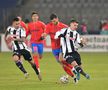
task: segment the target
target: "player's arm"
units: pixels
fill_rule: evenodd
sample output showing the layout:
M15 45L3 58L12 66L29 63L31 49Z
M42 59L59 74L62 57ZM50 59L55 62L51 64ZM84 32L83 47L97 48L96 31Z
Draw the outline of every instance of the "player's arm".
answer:
M87 44L86 38L80 37L79 33L77 36L77 41L80 46L81 47L82 47Z
M40 40L44 40L47 36L49 32L49 28L48 25L43 24L43 32L41 38L40 36Z
M10 36L9 28L6 29L8 30L6 30L4 38L5 42L9 42L8 39L13 40L13 38L11 34Z
M4 38L6 42L7 35L8 37L9 32L6 30Z
M12 47L12 44L13 38L10 34L9 30L7 29L5 33L4 39L9 50L10 49L11 51Z
M84 37L81 37L81 42L83 45L87 45L88 39Z
M65 28L63 29L62 29L59 31L57 31L54 38L57 39L61 37L65 37L65 33L67 29Z
M46 26L42 21L41 26L43 30L43 32L39 40L40 42L40 40L44 40L47 35L45 32L46 30Z

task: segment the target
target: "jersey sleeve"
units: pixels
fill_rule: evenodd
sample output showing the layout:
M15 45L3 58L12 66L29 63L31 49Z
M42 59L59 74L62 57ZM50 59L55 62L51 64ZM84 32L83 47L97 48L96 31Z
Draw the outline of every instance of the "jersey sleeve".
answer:
M81 43L81 39L79 33L77 33L77 43Z
M64 28L64 29L59 30L61 31L57 31L54 38L57 39L60 37L65 37L65 35L64 35L67 29L68 28Z
M81 43L81 39L79 33L77 33L77 41L76 39L77 44L79 44L78 48L79 47L81 47L85 46Z
M42 22L42 28L45 33L46 26L45 23Z
M21 37L26 37L26 32L22 27L21 32Z
M6 30L9 32L10 32L11 27L9 25L9 28L8 26Z

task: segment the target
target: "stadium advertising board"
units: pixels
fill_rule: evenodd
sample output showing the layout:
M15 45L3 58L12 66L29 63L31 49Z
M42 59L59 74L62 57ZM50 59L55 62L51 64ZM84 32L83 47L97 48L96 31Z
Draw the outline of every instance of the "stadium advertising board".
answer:
M79 49L79 51L84 52L108 52L108 36L106 35L83 35L85 36L81 36L87 38L88 40L88 42L86 46L82 48ZM46 40L45 45L45 50L50 50L51 46L50 43L49 39L50 41L49 36Z
M103 35L88 35L86 36L82 36L85 37L88 39L88 42L86 46L81 49L78 50L82 51L95 52L108 52L108 36L106 35L101 36Z
M79 51L84 52L108 52L108 36L106 35L85 35L82 37L86 37L88 40L88 42L86 46L80 49L79 50ZM50 44L51 40L50 42L50 37L48 36L44 42L44 51L49 52L51 51L51 42ZM10 51L7 47L5 41L4 40L4 36L2 33L1 38L1 51ZM28 42L29 46L30 46L29 40Z

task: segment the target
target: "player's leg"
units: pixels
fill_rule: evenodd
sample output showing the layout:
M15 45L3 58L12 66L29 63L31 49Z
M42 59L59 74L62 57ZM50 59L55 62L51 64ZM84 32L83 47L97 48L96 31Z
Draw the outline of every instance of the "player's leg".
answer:
M77 73L78 73L71 64L69 64L65 61L61 52L60 51L59 57L59 61L60 59L61 65L62 65L65 72L73 78L74 78L74 83L78 83L78 81L76 77Z
M43 44L37 44L37 52L39 59L42 59L43 51ZM36 64L39 71L40 73L40 68L38 67L40 67L38 59L37 58Z
M74 76L74 74L71 70L72 67L69 67L67 63L65 62L67 61L64 61L60 62L64 65L62 65L65 72L72 77Z
M27 50L23 50L22 52L24 53L22 54L25 60L27 60L31 65L37 75L40 81L41 80L42 80L40 73L37 67L36 66L36 65L32 59L30 52Z
M78 83L78 79L77 79L75 74L77 74L76 70L74 75L72 68L73 69L74 68L70 63L69 65L66 61L62 61L62 64L64 65L62 65L65 72L73 78L74 82L74 83Z
M35 63L37 68L39 69L39 61L38 58L39 60L38 56L39 58L38 52L38 48L36 43L32 43L31 45L32 51L33 59Z
M43 51L43 44L42 43L37 45L38 49L39 59L42 59Z
M27 74L28 76L28 74L24 67L23 66L23 65L20 59L21 59L21 54L20 56L19 52L15 51L17 52L14 52L13 57L13 59L16 65L25 75L25 78Z
M65 61L61 52L60 52L59 56L59 60L62 62L60 63L70 68L71 70L71 72L75 73L73 74L78 74L78 73L72 65L67 63L66 60ZM64 70L68 69L65 67L62 68L66 68Z
M52 52L54 56L55 57L57 62L60 63L61 63L59 57L59 55L61 51L60 49L56 49L52 50Z
M82 68L79 67L77 63L74 59L73 56L68 55L66 59L66 62L73 65L71 66L75 66L74 67L78 73L80 73L88 79L87 76L88 74L85 73Z
M83 70L81 60L80 54L77 52L75 52L75 56L74 54L75 58L75 60L80 68ZM86 78L89 79L90 79L89 73L88 75L86 72ZM78 77L80 80L80 73Z

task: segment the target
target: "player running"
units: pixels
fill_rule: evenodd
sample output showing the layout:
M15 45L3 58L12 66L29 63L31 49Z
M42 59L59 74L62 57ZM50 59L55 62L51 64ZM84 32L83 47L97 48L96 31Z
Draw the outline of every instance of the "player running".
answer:
M34 61L38 69L40 75L39 61L37 60L42 58L43 50L43 41L41 37L44 32L45 28L45 24L41 21L39 21L39 16L37 12L32 12L31 16L32 20L33 21L28 24L28 31L26 33L28 37L29 33L31 36L30 42L31 42L32 53Z
M61 29L60 31L56 32L55 39L62 38L60 39L62 52L64 60L69 64L73 66L74 66L74 67L78 73L80 73L88 79L90 78L90 76L84 72L82 68L80 67L82 63L81 64L81 59L80 55L77 51L78 48L77 47L78 45L82 47L83 47L85 43L84 40L81 40L80 36L76 30L78 26L78 22L77 21L73 19L73 20L70 21L70 26L67 28Z
M7 45L11 45L9 44L12 43L13 57L12 55L13 60L18 68L23 72L26 78L27 78L29 74L27 72L23 66L22 62L21 61L21 56L23 56L25 60L29 62L30 63L32 67L35 71L40 81L41 79L41 77L37 68L35 64L32 59L31 55L28 49L28 48L24 42L26 37L26 33L24 29L24 27L23 29L20 25L20 21L19 18L14 18L12 22L12 25L7 28L5 35L5 40L7 44Z

